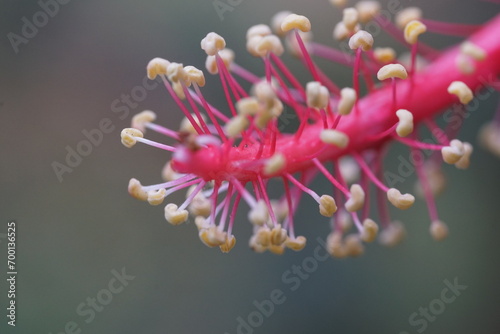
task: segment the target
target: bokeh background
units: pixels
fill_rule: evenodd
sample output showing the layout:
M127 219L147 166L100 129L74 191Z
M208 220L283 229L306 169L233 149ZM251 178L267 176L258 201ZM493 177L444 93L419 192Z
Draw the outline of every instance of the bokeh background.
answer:
M0 280L0 333L63 333L72 320L83 333L237 333L238 317L246 318L257 309L254 303L269 299L272 291L279 288L286 298L260 326L239 333L416 333L424 327L409 324L409 315L439 298L447 280L468 286L423 332L428 333L500 333L500 291L498 283L500 160L477 147L470 170L463 172L447 166L448 190L437 200L441 218L449 224L452 234L444 243L434 243L428 235L428 216L422 200L406 213L394 212L394 216L404 221L410 237L394 250L371 244L362 258L324 261L293 292L281 276L313 255L318 236L326 238L329 224L318 215L314 201L306 199L297 213L298 232L309 238L308 247L300 253L288 252L282 256L252 253L246 245L251 229L242 210L236 227L237 245L228 256L200 244L193 222L174 228L163 219L163 207L151 207L130 197L126 190L129 178L137 177L145 184L159 182L161 169L168 155L141 145L131 150L120 145L119 131L128 126L132 115L146 108L157 112L161 124L175 128L182 116L162 87L147 91L147 97L130 107L130 114L122 120L112 110L113 102L143 85L147 61L158 56L203 68L205 57L198 43L210 30L220 33L237 53L237 61L261 76L263 70L260 62L245 53L244 33L252 24L267 23L275 12L286 9L310 16L316 40L332 46L331 30L342 15L325 0L221 1L235 5L220 19L211 0L130 1L70 0L15 53L6 35L10 32L21 34L23 16L30 20L42 7L35 1L0 0ZM483 23L500 11L498 4L469 0L413 1L401 0L402 6L419 4L428 18L465 23ZM8 220L16 220L18 228L17 327L6 326L6 234ZM53 161L64 163L67 145L73 148L85 138L81 131L96 129L103 118L111 119L113 129L60 183L52 168ZM77 313L77 306L107 289L115 269L136 277L89 321ZM492 117L499 96L493 95L468 119L459 137L475 143L478 127ZM350 84L350 69L319 62L342 87ZM225 105L218 80L210 77L203 91L216 106ZM439 48L457 42L457 38L437 38L429 34L425 41ZM388 170L396 171L398 154L409 154L397 146L388 158ZM297 60L285 57L305 82L308 78ZM401 187L403 191L412 191L414 178L408 179ZM399 46L381 34L376 43ZM171 201L181 201L181 193ZM319 193L324 185L316 183Z

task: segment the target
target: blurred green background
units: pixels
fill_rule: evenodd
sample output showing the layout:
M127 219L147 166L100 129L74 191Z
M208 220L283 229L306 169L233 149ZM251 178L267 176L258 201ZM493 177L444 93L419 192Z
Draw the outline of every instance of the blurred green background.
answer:
M182 115L162 87L148 91L144 99L130 107L130 114L122 120L112 109L113 102L143 85L147 61L157 56L203 68L205 57L198 44L207 32L215 31L224 36L229 47L237 52L237 62L262 75L261 63L245 53L245 30L253 24L267 23L276 11L287 9L310 17L316 41L335 46L330 33L342 15L325 0L226 1L236 5L220 19L211 1L194 0L142 1L69 1L15 53L7 37L10 32L21 34L23 16L31 20L42 7L35 1L0 0L0 234L0 333L70 333L73 321L82 333L238 333L238 317L260 325L253 328L240 329L239 333L417 333L424 325L411 326L409 316L439 299L446 280L468 286L422 333L500 333L499 307L499 232L500 160L477 147L470 170L463 172L446 166L449 183L447 192L437 200L441 218L452 228L449 240L435 244L428 234L428 215L422 200L407 212L394 212L394 217L403 220L410 236L394 250L371 244L361 259L326 260L299 282L298 287L281 279L295 266L308 265L318 245L316 237L326 238L328 227L312 200L306 199L297 213L297 231L309 239L308 247L300 253L288 252L282 256L254 253L246 246L251 229L246 220L246 209L243 205L235 231L238 243L229 255L201 245L193 222L174 228L163 219L163 206L152 207L131 198L126 189L129 178L136 177L146 184L159 182L161 169L168 156L158 150L140 146L130 150L120 145L120 129L128 127L132 115L146 108L157 112L160 124L175 128ZM482 23L499 12L500 6L480 1L401 1L402 6L420 4L428 18L467 23ZM51 166L54 161L64 163L67 145L73 148L84 138L82 131L96 129L102 119L109 118L114 128L60 183ZM17 327L6 325L6 234L8 220L17 221ZM478 127L492 116L499 96L493 94L468 120L459 137L475 143ZM278 288L286 299L259 323L254 302L267 301ZM324 69L342 86L350 85L350 70L320 61ZM203 92L217 106L225 105L217 78L209 77ZM134 277L119 293L109 295L109 281L121 270ZM77 310L80 304L97 297L113 299L91 318L90 307ZM429 34L424 39L438 48L460 40L455 38L435 38ZM388 159L387 169L395 171L397 154L409 154L397 146ZM298 61L285 57L300 75L305 73ZM398 46L383 35L376 37L376 43ZM407 180L401 189L412 192L414 179ZM178 194L171 201L179 202L183 194ZM325 186L316 181L318 192Z

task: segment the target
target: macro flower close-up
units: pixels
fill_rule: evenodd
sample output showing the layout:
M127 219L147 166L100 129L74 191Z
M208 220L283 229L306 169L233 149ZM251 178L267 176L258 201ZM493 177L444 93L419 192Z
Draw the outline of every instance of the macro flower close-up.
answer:
M149 1L143 2L41 0L27 3L2 2L2 73L0 95L2 135L0 252L2 256L2 333L336 333L493 333L500 330L498 296L498 199L500 195L500 2L495 0L416 2L411 0L363 1L348 0L282 1Z

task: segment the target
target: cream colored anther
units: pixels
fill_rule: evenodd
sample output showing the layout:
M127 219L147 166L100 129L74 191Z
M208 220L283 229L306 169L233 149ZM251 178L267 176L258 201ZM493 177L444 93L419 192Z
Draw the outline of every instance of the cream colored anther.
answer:
M261 102L265 103L267 105L274 103L274 99L276 98L276 94L273 88L273 85L264 80L259 82L253 86L253 93L257 99Z
M366 23L370 21L377 16L380 12L381 6L379 2L377 1L371 1L367 0L365 1L359 1L355 6L358 12L359 16L359 21L363 23Z
M271 27L273 32L277 35L283 37L286 33L281 29L281 25L285 18L294 13L287 11L280 11L273 16L271 20Z
M186 132L194 134L198 134L196 130L193 126L193 125L187 117L184 117L181 122L180 124L179 131L182 132ZM199 126L201 126L200 117L199 119L197 115L193 113L191 115L192 117L198 125ZM202 114L200 114L202 120L206 122L206 116Z
M344 156L338 160L340 171L341 174L344 180L349 184L355 183L355 182L359 180L360 176L360 168L358 164L356 163L354 159L348 156Z
M264 129L272 119L280 116L283 110L283 104L279 99L275 98L270 104L270 105L265 108L261 109L261 110L257 115L254 120L254 124L260 129Z
M143 190L143 188L141 184L137 179L133 178L129 180L128 189L129 194L135 198L140 200L145 201L148 199L148 194L147 192Z
M405 109L399 109L396 113L397 116L399 120L398 124L396 128L396 133L401 137L405 137L412 133L414 128L413 118L413 114L409 111Z
M379 70L377 74L377 78L381 81L391 78L393 78L406 79L408 76L407 72L403 65L399 64L389 64L384 66Z
M229 69L231 64L233 63L235 56L234 52L230 49L224 49L219 52L219 55L225 65L227 69ZM215 56L207 56L207 58L205 64L207 71L211 74L217 74L218 72L218 68Z
M247 98L242 98L238 101L236 103L236 109L239 115L246 116L253 116L257 114L261 109L261 107L257 98L253 97L245 97Z
M396 58L396 53L394 49L389 47L384 47L386 48L375 48L374 51L373 55L375 59L381 63L386 64L393 62Z
M183 85L180 81L176 81L172 83L172 87L175 93L179 99L183 100L186 98Z
M267 25L263 24L259 24L251 27L247 30L246 37L247 40L255 36L258 36L263 37L272 34L271 28Z
M171 161L168 161L164 166L161 173L162 179L166 181L172 181L177 179L183 176L183 174L180 174L174 171L171 166Z
M198 217L195 217L195 224L198 230L199 231L201 231L203 229L208 229L210 226L210 224L205 217L200 216L196 216Z
M340 8L344 8L347 4L347 0L329 0L332 5L337 7Z
M343 21L336 23L334 30L333 31L333 38L338 41L340 41L344 40L348 38L354 33L358 32L361 28L359 24L356 25L353 30L348 30Z
M439 220L438 220L431 222L430 229L430 233L433 238L437 241L441 241L445 239L448 235L449 231L447 225L443 222Z
M347 251L344 245L342 238L342 233L338 232L331 232L327 238L327 250L329 254L333 257L340 258L345 258L347 255Z
M358 184L353 184L350 188L350 196L349 200L345 203L345 207L347 211L352 212L360 210L363 207L365 198L365 193L362 187Z
M249 211L248 216L249 221L253 224L258 226L262 226L267 222L269 218L269 214L268 209L264 200L259 200L254 207Z
M417 43L418 41L419 36L427 31L427 27L421 21L417 20L413 20L409 22L405 25L404 32L404 36L407 43L412 44L412 45Z
M457 96L462 104L467 104L473 99L473 95L472 91L464 82L460 81L454 81L449 85L448 89L448 93L452 94Z
M122 144L128 148L129 148L133 147L136 143L137 142L136 138L143 138L143 134L140 130L132 128L126 128L121 131L121 140Z
M368 218L363 221L363 232L362 230L361 239L365 242L369 242L367 243L373 242L376 238L378 234L379 228L377 224L371 219Z
M229 236L229 238L226 234L225 242L223 244L219 245L220 249L223 253L229 253L234 247L236 243L236 239L234 236L234 235Z
M275 35L269 35L260 38L256 43L254 47L255 52L258 56L263 57L267 55L271 52L276 55L279 56L283 55L284 49L280 39Z
M380 232L378 240L380 244L389 247L393 247L397 245L405 238L406 232L404 227L399 221L393 221L389 226L385 228Z
M354 34L349 40L349 46L352 50L356 50L360 48L364 51L368 51L372 48L374 41L372 35L366 31L362 30L360 30Z
M359 17L358 11L354 8L350 7L351 8L345 8L343 11L343 19L342 21L348 31L353 31L358 23Z
M131 124L132 128L133 128L137 129L143 133L145 133L146 129L146 124L149 123L154 122L156 119L156 115L153 111L147 110L145 110L133 116Z
M348 146L349 141L349 137L344 133L340 131L331 129L325 129L320 132L320 138L323 143L336 146L342 149L343 149Z
M304 16L295 14L291 14L284 18L281 24L281 30L285 32L287 32L294 29L299 29L300 31L307 32L311 30L311 24L308 18Z
M326 217L332 217L333 215L337 210L337 206L335 201L333 197L328 195L322 195L319 200L319 208L320 214Z
M157 205L161 204L166 196L166 190L163 188L156 190L152 190L147 193L148 197L147 199L150 205L156 206Z
M290 249L296 251L300 251L305 248L307 240L304 236L299 236L293 239L291 238L288 238L285 242L285 246Z
M462 74L467 74L465 75L471 74L475 72L476 68L475 64L471 57L464 54L457 54L455 62L457 67Z
M397 208L402 210L406 210L410 208L414 203L415 199L413 195L407 193L405 194L401 194L399 190L394 188L390 188L387 192L387 197L390 202Z
M469 167L470 163L470 157L473 151L473 146L469 143L464 141L463 146L464 154L455 164L455 166L459 169L466 169Z
M400 29L404 29L408 23L409 22L415 20L421 20L422 18L422 11L420 8L416 7L409 7L396 14L395 20L396 24Z
M263 171L266 176L274 175L281 172L285 167L286 165L286 158L282 153L278 152L277 152L265 162Z
M199 69L193 66L186 66L184 68L186 83L185 81L186 86L190 86L192 82L196 83L198 86L203 87L205 84L205 78L203 72Z
M261 246L263 247L267 247L271 245L271 231L267 226L263 226L263 227L258 228L253 237L256 244Z
M449 146L443 147L441 150L442 156L444 161L449 164L454 164L458 162L463 156L465 152L463 143L459 140L455 139L451 141Z
M249 124L249 122L246 116L242 115L238 115L232 118L225 124L224 129L224 130L228 137L233 138L238 136L244 131L245 131Z
M355 90L354 89L349 87L345 87L340 91L341 97L338 106L338 112L339 114L344 116L350 114L355 104L357 99L357 95Z
M226 239L227 233L219 230L216 226L210 226L209 228L205 229L201 229L199 232L199 236L202 242L209 247L215 247L223 245L226 241Z
M213 56L219 51L220 51L225 48L226 44L224 38L214 32L211 32L206 35L206 37L201 40L201 47L209 56Z
M328 89L319 82L315 81L307 83L306 87L306 91L307 103L308 107L320 109L324 109L328 106L329 100L330 95Z
M181 81L184 82L187 78L185 71L184 73L184 68L183 64L173 62L168 66L167 71L167 76L170 81L174 83Z
M167 69L170 64L168 60L160 58L154 58L148 63L147 68L147 74L148 78L152 80L156 78L159 75L166 75L167 73Z
M286 229L283 229L280 224L278 224L272 228L270 235L270 240L271 244L277 246L281 246L287 239L288 238Z
M347 256L356 257L362 255L364 252L364 247L362 243L361 242L359 235L351 234L345 238L345 240L344 245L346 253Z
M174 225L178 225L185 222L187 220L188 216L188 211L186 210L178 210L178 206L175 204L171 203L166 205L164 211L166 220L171 224Z
M461 53L470 57L474 59L474 60L481 61L485 59L487 55L485 50L484 49L469 41L465 41L467 42L463 42L460 46L460 49Z

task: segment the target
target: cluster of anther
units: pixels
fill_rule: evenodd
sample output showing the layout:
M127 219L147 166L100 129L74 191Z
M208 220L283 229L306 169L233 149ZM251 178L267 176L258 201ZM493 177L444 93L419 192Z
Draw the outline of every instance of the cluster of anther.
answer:
M155 57L146 67L149 79L161 78L166 88L185 116L179 130L172 130L154 123L156 116L152 111L144 111L133 118L131 127L121 131L122 143L129 148L139 142L172 152L174 157L163 168L164 183L144 187L137 179L131 179L128 190L131 195L152 205L160 205L168 195L182 189L188 189L185 201L180 205L170 203L165 206L165 219L173 225L181 224L193 216L202 242L209 247L219 247L222 252L230 252L236 241L232 231L241 199L249 206L248 219L254 227L249 246L257 252L270 251L279 255L287 248L298 251L306 246L306 237L296 235L293 217L303 194L309 195L317 202L320 214L330 219L332 231L327 240L328 250L335 257L357 256L363 253L364 245L378 239L383 245L394 246L404 238L405 230L401 223L390 218L387 201L398 209L407 210L413 205L415 197L383 184L382 145L394 139L405 144L412 150L425 149L440 152L444 161L461 169L468 167L473 146L455 139L449 140L445 130L441 130L431 119L423 121L437 138L440 144L428 144L418 140L414 130L414 115L411 110L400 108L398 89L400 81L413 81L419 70L419 37L428 30L420 10L412 8L400 12L396 19L399 36L411 51L411 60L405 64L397 59L396 50L386 47L375 47L372 35L361 28L370 21L379 19L380 5L377 1L360 1L355 7L347 8L346 1L330 1L343 10L343 17L332 32L335 39L346 40L354 55L345 55L353 69L353 87L338 88L314 63L312 56L331 58L340 62L339 51L312 42L310 20L304 16L282 11L272 18L271 26L260 24L249 28L246 37L246 47L249 53L264 62L265 78L259 78L234 62L234 51L227 49L225 39L213 31L201 40L201 47L207 54L205 65L208 72L219 76L231 115L226 115L205 99L200 88L206 84L203 70ZM373 133L356 134L357 121L362 118L360 76L364 79L369 94L387 88L391 96L386 110L381 110L392 123L387 129ZM420 182L417 192L426 198L431 218L430 233L437 240L443 240L448 234L447 226L438 218L433 196L444 187L444 179L433 154L428 163L416 167ZM470 42L464 42L456 63L462 73L473 73L475 62L486 59L485 51ZM302 59L313 79L303 85L279 58L285 50L283 40L291 53ZM291 108L299 120L299 128L295 134L282 133L277 125L285 105ZM472 90L462 81L452 81L447 91L464 105L473 99ZM317 175L322 175L333 187L333 194L318 194L308 186ZM483 143L500 151L500 135L491 126L483 130ZM143 138L147 128L176 140L174 147ZM369 217L371 185L378 191L377 206L381 227ZM278 200L270 200L267 190L270 183L282 181L284 193ZM243 89L236 77L254 84L250 93ZM375 75L380 82L377 88L372 79ZM353 224L357 232L347 233Z

